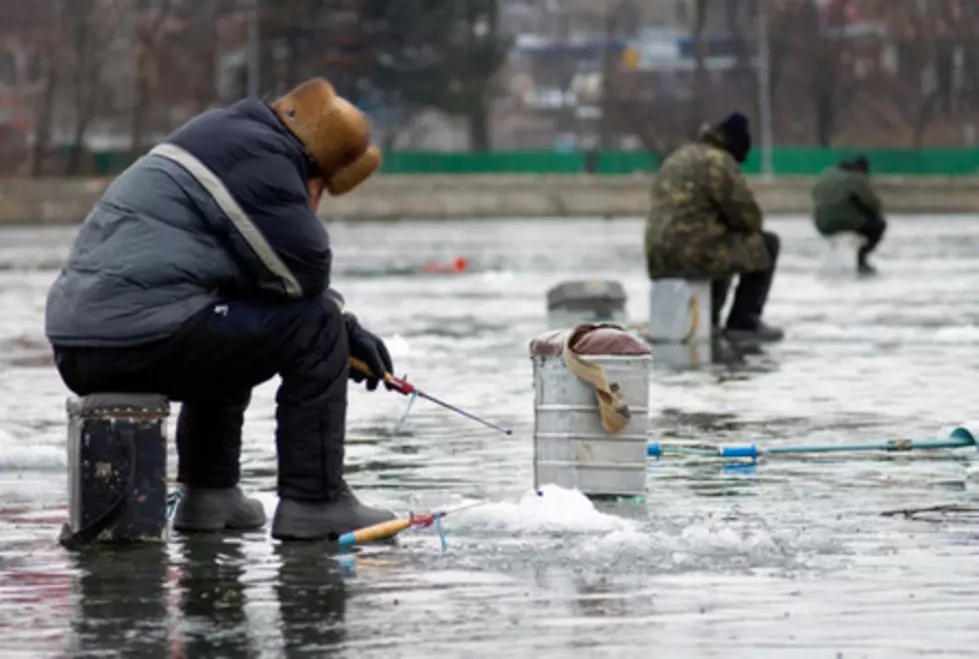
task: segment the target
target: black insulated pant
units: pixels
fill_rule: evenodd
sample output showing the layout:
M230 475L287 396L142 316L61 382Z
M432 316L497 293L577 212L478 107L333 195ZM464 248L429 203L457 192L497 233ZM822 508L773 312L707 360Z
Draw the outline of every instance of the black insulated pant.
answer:
M276 443L278 462L278 495L283 498L310 501L328 501L342 484L349 355L347 337L340 310L327 299L288 302L232 301L212 305L188 321L175 336L161 342L130 348L100 348L54 347L57 367L66 385L78 395L100 392L149 392L163 394L183 404L177 423L178 480L186 485L209 488L227 488L238 484L243 419L253 388L279 374L283 380L277 392Z
M866 260L869 255L879 244L886 230L886 222L883 218L876 216L867 219L863 226L856 232L864 236L867 240L866 244L861 247L858 252L858 264L862 265L866 264Z
M727 327L734 329L754 329L762 316L772 284L780 250L780 239L774 232L762 231L762 239L771 257L771 267L766 270L743 273L740 276L731 310L728 317ZM726 301L732 278L719 278L712 281L712 323L714 327L720 327L720 316Z

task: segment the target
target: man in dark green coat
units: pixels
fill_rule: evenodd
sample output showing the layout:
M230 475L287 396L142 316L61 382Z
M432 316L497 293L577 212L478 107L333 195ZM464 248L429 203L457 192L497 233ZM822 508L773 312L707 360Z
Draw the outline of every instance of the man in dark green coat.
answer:
M880 242L886 229L886 222L883 216L882 205L871 184L869 162L865 156L860 155L852 160L841 161L838 166L825 172L810 192L814 203L813 219L817 230L824 238L843 233L855 233L866 239L858 252L858 271L862 274L873 274L877 270L867 262L867 258Z
M653 280L668 278L708 279L712 281L712 327L719 328L721 314L733 276L740 276L726 327L728 337L758 340L780 340L784 332L762 322L761 318L773 279L781 241L776 234L764 230L762 213L740 169L752 146L747 117L736 111L718 125L705 128L695 141L679 148L665 159L655 177L651 193L651 206L645 229L645 252L649 277Z

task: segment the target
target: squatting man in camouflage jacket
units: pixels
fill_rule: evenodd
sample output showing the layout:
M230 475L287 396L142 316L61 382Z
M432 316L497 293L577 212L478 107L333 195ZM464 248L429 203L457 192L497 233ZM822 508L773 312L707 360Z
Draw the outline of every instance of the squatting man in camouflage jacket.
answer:
M739 275L734 301L726 323L725 334L730 338L774 341L783 338L782 330L765 324L761 319L772 283L780 246L779 236L763 229L762 213L739 167L747 158L751 145L748 120L741 112L734 112L717 125L704 128L696 140L679 148L666 158L656 176L652 187L651 206L645 229L645 250L649 279L676 278L712 280L712 328L720 333L721 314L733 276Z

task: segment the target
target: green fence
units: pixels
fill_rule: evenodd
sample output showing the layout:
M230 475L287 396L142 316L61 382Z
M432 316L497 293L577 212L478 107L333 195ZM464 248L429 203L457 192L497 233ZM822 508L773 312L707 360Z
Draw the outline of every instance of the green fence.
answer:
M863 152L869 157L874 174L926 176L979 175L979 149L861 150L783 147L774 149L772 156L773 169L776 175L815 175L844 158ZM586 171L586 154L578 152L528 151L473 153L399 151L386 153L382 172L394 174L573 174ZM657 165L655 159L645 152L603 152L597 155L595 173L611 175L653 171ZM92 155L92 163L98 174L118 174L129 162L128 154L121 152L99 152ZM755 148L745 166L746 174L760 173L760 152Z
M772 167L776 174L787 175L814 175L846 158L862 153L868 157L874 174L926 176L958 176L979 174L979 149L931 149L913 150L909 149L865 150L854 149L780 148L772 151ZM745 168L748 173L755 174L761 171L760 154L755 150L751 154Z
M869 158L874 174L907 175L979 175L979 149L859 150L784 147L773 150L772 163L775 175L814 175L846 158L862 152ZM586 156L581 153L562 153L546 151L523 151L476 153L443 153L404 151L386 153L382 172L396 174L534 174L566 174L586 171ZM609 175L654 171L656 160L644 152L603 152L598 155L596 173ZM760 153L756 148L745 165L746 174L756 174L761 172Z

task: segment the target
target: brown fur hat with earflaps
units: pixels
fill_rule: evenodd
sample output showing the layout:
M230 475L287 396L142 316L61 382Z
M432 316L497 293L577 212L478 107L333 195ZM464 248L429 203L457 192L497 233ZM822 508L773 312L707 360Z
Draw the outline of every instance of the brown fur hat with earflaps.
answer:
M353 190L375 172L381 164L381 154L378 148L370 144L370 124L366 116L345 99L337 95L332 85L323 78L314 78L301 84L271 104L272 109L283 123L305 146L307 151L317 165L331 195L338 196Z

